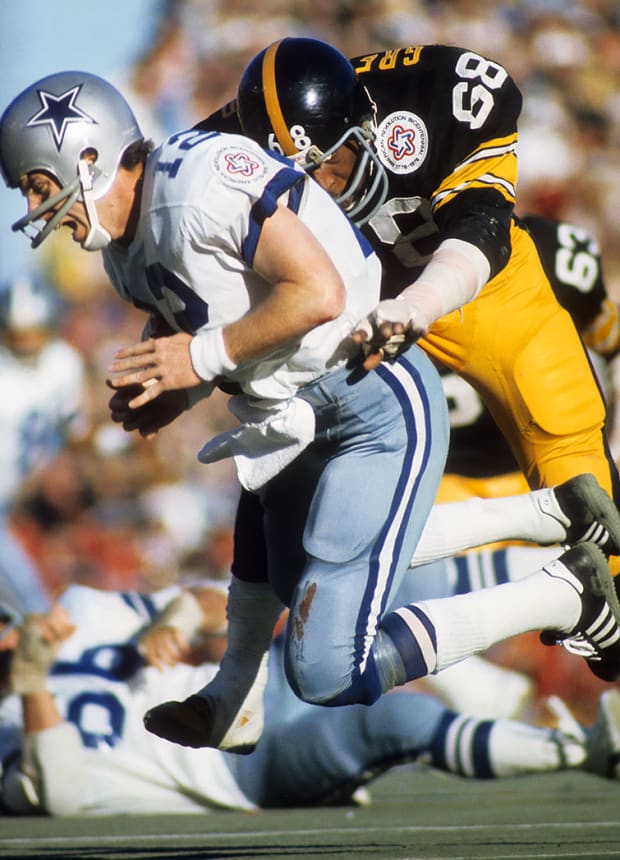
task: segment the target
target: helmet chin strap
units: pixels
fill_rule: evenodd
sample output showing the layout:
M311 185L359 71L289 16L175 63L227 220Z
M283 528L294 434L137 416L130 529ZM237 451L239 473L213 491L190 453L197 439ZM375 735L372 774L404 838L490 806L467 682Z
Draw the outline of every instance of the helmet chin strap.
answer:
M93 177L91 172L93 169L85 159L81 159L78 163L78 169L82 193L83 201L90 226L90 230L83 242L81 243L81 247L88 251L97 251L107 247L112 240L108 231L100 224L92 191L92 181Z

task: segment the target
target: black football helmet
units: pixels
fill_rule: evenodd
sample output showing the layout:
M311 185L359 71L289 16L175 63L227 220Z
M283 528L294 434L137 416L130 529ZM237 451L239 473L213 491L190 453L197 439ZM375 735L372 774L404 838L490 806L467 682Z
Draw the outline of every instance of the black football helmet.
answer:
M344 193L336 200L355 224L364 224L384 202L387 192L387 177L372 144L376 133L375 106L348 59L341 52L324 42L315 39L289 37L275 42L263 50L249 63L242 76L237 95L237 108L243 133L264 147L293 159L310 172L317 167L342 145L350 145L358 154L357 161Z

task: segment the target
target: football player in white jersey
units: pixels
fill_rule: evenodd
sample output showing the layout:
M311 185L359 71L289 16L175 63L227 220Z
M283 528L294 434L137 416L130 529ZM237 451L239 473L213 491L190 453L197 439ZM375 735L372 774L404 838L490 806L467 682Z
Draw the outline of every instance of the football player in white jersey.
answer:
M192 129L176 133L151 152L126 101L112 85L86 72L59 72L30 85L11 102L0 120L0 165L6 183L24 194L29 212L13 226L34 233L33 245L41 244L55 227L66 226L85 250L102 250L107 272L119 293L163 322L177 334L147 339L119 351L109 370L118 395L116 413L171 404L158 399L171 391L207 396L216 384L235 385L240 393L229 402L240 427L206 443L199 456L204 463L232 455L243 487L260 495L264 511L270 583L232 583L229 598L229 647L216 680L194 695L151 708L144 718L149 731L183 745L251 749L262 731L260 666L265 664L273 628L283 603L290 609L285 638L286 677L296 695L306 702L328 706L373 703L395 686L445 668L512 635L542 628L553 643L566 637L584 639L587 664L597 676L612 682L620 677L620 609L603 551L587 540L521 581L450 598L394 607L392 598L402 581L432 505L443 468L447 444L447 412L439 375L416 344L369 373L351 335L361 318L372 317L379 298L380 268L367 242L324 191L299 166L242 137ZM382 319L374 315L376 334L381 337Z
M49 606L49 596L34 563L12 530L9 516L25 481L51 462L67 443L84 431L84 366L80 352L56 334L54 298L50 288L35 274L23 274L0 287L0 436L2 440L0 447L0 600L9 602L23 613L43 610Z
M431 696L403 690L380 698L374 705L328 709L305 704L294 697L284 677L280 638L273 644L266 700L267 728L255 752L243 757L213 749L191 750L168 743L142 730L143 708L161 697L163 690L182 696L215 672L213 664L193 666L179 660L194 657L186 645L200 630L203 644L222 630L218 608L203 612L220 594L221 584L202 586L192 593L172 587L150 595L104 592L73 584L46 615L29 616L24 625L0 638L0 655L5 656L15 694L4 696L0 705L0 758L4 770L0 795L4 808L12 813L61 815L204 812L214 808L247 809L349 802L361 786L394 765L417 760L441 770L473 778L494 778L580 767L616 779L614 735L620 719L620 694L613 690L603 696L596 726L588 731L566 716L557 730L505 719L486 720L452 712ZM155 656L168 650L164 669Z

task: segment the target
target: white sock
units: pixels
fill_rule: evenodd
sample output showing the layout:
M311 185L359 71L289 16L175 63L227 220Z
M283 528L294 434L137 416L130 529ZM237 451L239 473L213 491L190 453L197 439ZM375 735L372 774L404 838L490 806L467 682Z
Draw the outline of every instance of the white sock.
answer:
M412 567L457 554L469 549L498 541L511 540L531 541L543 545L561 543L566 537L566 522L551 490L545 489L522 495L487 499L475 497L457 502L446 503L433 506L410 564Z
M522 579L540 569L550 561L559 557L564 551L562 547L511 546L499 549L486 549L468 552L454 558L431 564L426 567L414 568L410 578L424 577L423 582L429 583L427 588L434 587L433 576L436 582L442 565L449 572L443 574L443 579L438 581L442 584L446 578L450 581L453 594L459 586L461 591L473 591L494 586L509 581L516 581ZM431 597L449 596L444 591L428 592ZM464 587L465 580L469 587Z
M429 753L421 755L420 760L450 772L469 777L507 777L522 774L561 770L583 765L586 757L585 736L582 730L570 733L505 719L483 720L460 713L446 714L431 743Z
M535 695L534 684L531 678L524 674L498 665L481 656L473 656L437 673L425 677L423 681L423 690L429 690L439 697L451 710L484 719L516 719L533 700Z
M560 547L511 546L506 548L505 553L506 571L509 581L516 581L522 579L560 555L565 551Z
M495 777L506 777L542 771L555 771L579 766L584 762L586 754L583 739L569 736L552 729L527 725L523 723L503 719L494 721L489 740L489 757Z
M497 642L525 632L547 629L569 632L578 621L581 611L581 602L575 589L566 581L540 570L521 580L467 594L423 602L417 605L427 613L435 628L437 645L437 672L471 655L485 651Z

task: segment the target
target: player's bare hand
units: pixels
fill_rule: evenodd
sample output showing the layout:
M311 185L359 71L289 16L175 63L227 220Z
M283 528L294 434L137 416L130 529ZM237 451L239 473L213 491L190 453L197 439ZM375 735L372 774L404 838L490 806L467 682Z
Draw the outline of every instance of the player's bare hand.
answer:
M166 626L147 630L139 639L139 649L146 662L161 670L175 665L187 658L190 652L190 645L182 632L173 626Z
M117 351L114 362L109 366L108 371L111 375L107 381L111 388L120 389L129 386L140 386L142 390L126 402L130 409L135 409L141 407L158 398L163 392L191 388L200 384L202 380L195 372L192 364L189 346L192 339L191 335L184 333L178 333L170 337L165 337L143 341Z
M394 360L404 351L426 333L427 327L420 314L407 302L395 299L381 301L372 313L358 324L358 328L352 334L353 341L362 347L365 358L363 365L366 370L371 370L377 367L382 360Z
M37 614L28 616L30 622L39 632L43 639L51 645L58 647L75 632L76 626L72 621L66 608L56 602L47 613Z

